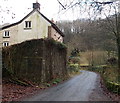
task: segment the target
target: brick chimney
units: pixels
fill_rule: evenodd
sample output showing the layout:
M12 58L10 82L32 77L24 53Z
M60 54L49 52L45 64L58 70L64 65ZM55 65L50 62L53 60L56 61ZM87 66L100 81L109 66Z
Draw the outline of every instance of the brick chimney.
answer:
M38 9L40 12L40 5L37 0L36 3L33 3L33 9Z

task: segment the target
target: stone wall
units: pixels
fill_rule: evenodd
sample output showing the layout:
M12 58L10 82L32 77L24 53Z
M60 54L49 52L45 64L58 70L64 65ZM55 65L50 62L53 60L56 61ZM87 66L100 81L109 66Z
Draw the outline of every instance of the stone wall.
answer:
M59 77L63 77L67 75L66 62L66 57L67 49L63 44L53 41L55 40L45 39L40 39L38 40L34 40L23 42L24 43L14 45L9 47L3 48L2 52L3 54L3 71L7 70L11 72L14 75L20 78L22 78L30 80L37 83L43 82L47 82L53 79L54 78ZM3 73L4 75L4 72Z

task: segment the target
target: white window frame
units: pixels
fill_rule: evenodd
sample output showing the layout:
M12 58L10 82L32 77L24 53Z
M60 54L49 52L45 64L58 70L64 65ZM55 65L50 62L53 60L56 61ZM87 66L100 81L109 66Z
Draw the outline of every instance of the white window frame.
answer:
M5 47L9 46L9 42L8 41L4 41L6 42L3 42L3 47Z
M25 21L25 25L24 28L27 29L31 29L32 27L32 22L30 21Z
M4 32L3 37L7 38L10 37L10 32L11 31L7 30L5 31Z

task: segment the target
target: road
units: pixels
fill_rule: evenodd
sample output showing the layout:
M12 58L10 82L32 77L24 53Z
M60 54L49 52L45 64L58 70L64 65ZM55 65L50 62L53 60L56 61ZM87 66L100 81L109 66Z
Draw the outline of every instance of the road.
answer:
M1 79L2 81L2 51L0 47L0 86L2 83Z
M24 101L106 101L104 100L109 101L110 99L105 95L100 87L97 78L98 80L98 75L95 73L87 71L80 71L82 72L81 74L74 77L67 81L56 86L45 90L33 96L23 100Z
M1 78L2 70L2 51L0 47L0 76Z
M1 103L2 97L2 52L0 47L0 103Z

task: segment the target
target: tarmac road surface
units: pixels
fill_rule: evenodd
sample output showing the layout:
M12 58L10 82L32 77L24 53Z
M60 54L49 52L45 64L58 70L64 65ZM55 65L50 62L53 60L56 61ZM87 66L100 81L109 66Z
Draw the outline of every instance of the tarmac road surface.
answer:
M0 47L0 103L1 103L2 99L2 52Z
M110 100L103 92L101 87L100 89L100 84L98 83L98 79L99 79L97 74L92 72L86 71L83 70L81 74L74 77L69 80L54 87L49 88L45 90L41 91L37 94L36 94L33 96L25 99L22 101L110 101Z

